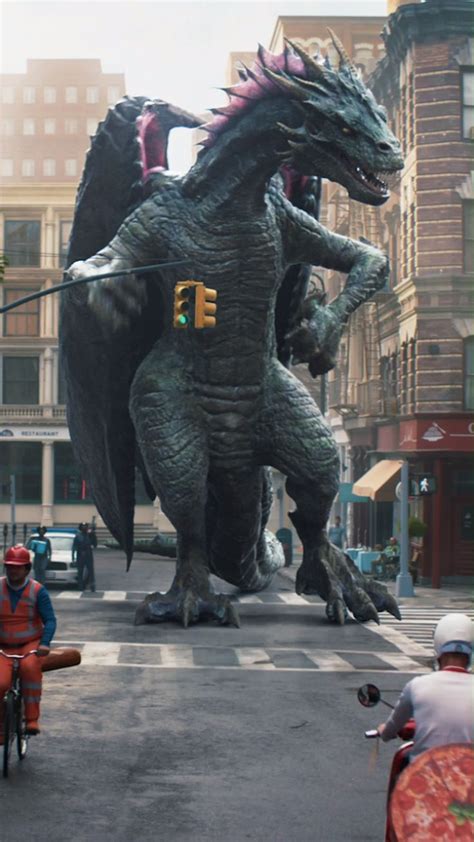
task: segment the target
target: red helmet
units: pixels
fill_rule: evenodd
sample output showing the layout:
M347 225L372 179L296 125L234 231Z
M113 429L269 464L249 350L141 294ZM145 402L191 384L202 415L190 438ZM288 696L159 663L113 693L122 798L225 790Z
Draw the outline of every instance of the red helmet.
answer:
M3 563L6 565L13 565L18 566L27 565L31 565L31 558L30 553L24 545L18 544L7 549Z

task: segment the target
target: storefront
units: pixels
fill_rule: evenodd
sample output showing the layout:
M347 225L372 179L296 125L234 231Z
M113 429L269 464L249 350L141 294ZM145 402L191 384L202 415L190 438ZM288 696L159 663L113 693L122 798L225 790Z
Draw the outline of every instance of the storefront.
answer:
M474 421L465 415L451 416L447 418L440 416L427 416L388 425L380 425L377 429L377 452L381 455L407 459L410 466L410 475L433 477L436 491L412 500L412 506L416 506L416 513L428 525L423 544L421 576L437 588L443 583L457 583L473 575L474 541Z

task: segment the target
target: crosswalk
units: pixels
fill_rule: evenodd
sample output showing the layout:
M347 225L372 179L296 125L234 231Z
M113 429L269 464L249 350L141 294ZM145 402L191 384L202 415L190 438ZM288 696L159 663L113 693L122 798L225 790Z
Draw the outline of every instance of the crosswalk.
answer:
M318 596L302 596L290 591L280 591L257 594L229 594L230 600L238 604L251 604L282 605L307 606L316 603L322 604ZM113 590L99 591L93 593L74 590L50 592L53 600L97 600L107 602L142 601L149 592Z
M411 652L415 654L433 656L433 636L434 630L439 620L448 613L459 612L466 613L474 620L474 609L463 607L455 608L451 606L445 608L437 606L407 606L401 605L402 622L398 621L386 613L379 614L381 623L378 628L371 624L371 630L402 649L408 646Z
M332 650L313 648L234 646L209 646L203 645L126 643L98 641L55 640L55 645L73 647L81 651L82 665L89 667L116 667L148 669L245 670L280 672L399 672L419 674L430 670L416 654L411 657L405 653L392 651L374 652L344 649Z

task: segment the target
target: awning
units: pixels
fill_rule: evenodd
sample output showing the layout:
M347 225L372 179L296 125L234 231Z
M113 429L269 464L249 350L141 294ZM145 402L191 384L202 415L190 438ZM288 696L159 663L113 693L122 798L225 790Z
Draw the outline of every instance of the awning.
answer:
M396 500L395 490L401 475L402 460L381 460L359 479L353 484L353 493L357 495L369 497L372 500L378 502L390 502Z

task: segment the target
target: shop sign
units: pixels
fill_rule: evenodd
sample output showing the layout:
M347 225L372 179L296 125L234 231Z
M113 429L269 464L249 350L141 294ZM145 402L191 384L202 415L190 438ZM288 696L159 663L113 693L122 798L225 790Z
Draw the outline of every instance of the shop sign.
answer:
M418 419L400 422L399 429L399 451L429 451L474 452L474 421L470 418L438 418L424 420Z
M68 429L65 427L60 428L54 427L37 428L33 427L20 428L13 426L0 428L0 439L3 438L8 441L29 440L49 440L47 439L66 441L70 440Z

